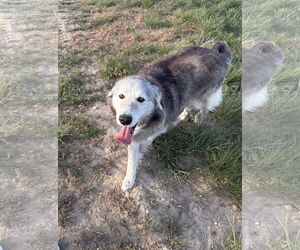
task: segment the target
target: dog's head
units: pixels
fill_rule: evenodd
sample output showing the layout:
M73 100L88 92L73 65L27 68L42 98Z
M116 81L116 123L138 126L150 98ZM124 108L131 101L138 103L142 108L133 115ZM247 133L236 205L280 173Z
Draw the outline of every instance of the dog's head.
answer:
M112 103L113 107L116 112L116 120L118 124L122 127L121 131L123 134L127 132L130 133L130 138L134 131L135 127L144 121L154 113L156 109L162 110L161 100L162 96L158 88L150 83L144 79L139 77L127 77L117 82L113 88L110 92L108 96L112 98ZM130 129L126 130L125 128Z

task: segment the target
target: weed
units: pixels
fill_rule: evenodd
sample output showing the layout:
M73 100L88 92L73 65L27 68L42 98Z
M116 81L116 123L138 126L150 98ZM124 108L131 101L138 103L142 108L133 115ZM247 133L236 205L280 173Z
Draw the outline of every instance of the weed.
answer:
M116 15L118 14L106 17L98 17L92 20L91 22L91 26L93 27L97 27L101 26L105 24L109 24L115 21L119 18L120 18L120 15Z
M61 76L59 80L58 96L59 104L63 105L77 104L81 102L84 95L84 91L83 86L85 81L84 76L82 73L72 73L72 74Z
M173 24L172 23L170 20L161 20L160 16L151 14L153 15L148 15L144 17L144 23L151 28L168 28L172 27Z
M99 127L99 126L96 122L84 117L76 115L77 116L73 116L69 114L61 113L60 116L60 121L59 128L58 137L60 141L67 141L73 138L74 139L89 139L98 137L104 134L105 131Z

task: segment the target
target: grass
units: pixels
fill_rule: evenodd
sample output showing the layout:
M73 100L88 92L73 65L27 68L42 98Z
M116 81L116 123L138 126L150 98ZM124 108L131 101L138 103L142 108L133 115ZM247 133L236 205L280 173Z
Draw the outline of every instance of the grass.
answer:
M186 238L182 237L182 227L179 221L181 221L179 219L168 215L164 215L162 216L158 216L151 218L149 222L147 223L147 227L152 231L165 236L167 245L172 249L173 249L177 250L186 248L189 244L190 242L188 238Z
M113 16L104 17L100 17L96 18L91 21L91 26L93 27L97 27L101 26L105 24L109 24L117 20L120 16L121 15L111 15Z
M298 206L300 205L300 200L297 191L300 187L299 176L299 164L300 134L297 128L300 121L298 110L300 104L299 97L299 81L300 77L298 44L300 39L299 32L295 27L298 27L299 16L296 11L297 1L289 1L289 6L280 1L258 1L254 6L246 1L244 5L244 38L246 41L251 39L272 41L281 47L285 55L285 59L284 66L278 75L273 79L273 83L269 89L270 95L270 99L266 106L259 109L257 113L243 117L246 124L253 123L253 127L245 126L243 137L243 151L245 152L244 163L244 176L255 183L259 184L260 188L274 191L284 199ZM270 11L261 14L262 9Z
M116 78L127 75L130 73L130 66L126 61L125 57L121 57L120 55L116 56L113 56L106 59L100 71L101 76L107 78Z
M185 123L156 140L153 153L155 157L165 166L170 169L183 173L199 168L203 169L212 181L213 185L231 194L231 197L239 203L241 202L241 150L240 129L230 129L215 127L208 125L202 125L200 128L198 125ZM196 159L195 163L192 169L185 169L184 156L189 156Z
M59 123L60 121L58 135L60 141L64 141L64 142L72 139L72 138L77 140L84 139L90 139L98 137L106 132L104 130L100 128L98 124L94 121L90 119L77 115L73 115L62 113L60 115Z
M70 223L71 219L70 213L72 210L72 205L74 202L75 197L74 197L71 195L60 195L58 199L58 208L59 212L58 217L58 224L63 228Z
M158 28L169 28L173 26L173 23L169 20L161 20L160 16L156 14L156 15L151 14L144 17L144 23L148 26L153 29Z
M63 53L59 54L59 67L63 68L64 67L68 68L80 65L83 61L87 59L87 57L92 55L92 52L87 50L81 50L75 49L68 52L64 54Z
M120 8L149 8L153 7L158 0L125 0L121 2L116 0L103 0L105 1L99 0L95 0L94 3L99 9L103 9L109 7L117 6Z
M230 225L231 229L231 230L225 239L222 243L221 246L222 249L237 250L242 250L242 234L240 226L236 221L234 217L233 219L232 217L227 215L227 219Z
M74 73L67 73L60 76L58 83L58 97L59 105L67 107L68 106L76 106L89 105L97 101L101 98L100 95L89 89L86 86L89 81L86 77L82 72L78 72Z
M85 79L83 74L81 73L72 73L72 74L61 76L59 80L58 99L60 104L65 105L77 104L81 102L84 97L84 87L83 89Z

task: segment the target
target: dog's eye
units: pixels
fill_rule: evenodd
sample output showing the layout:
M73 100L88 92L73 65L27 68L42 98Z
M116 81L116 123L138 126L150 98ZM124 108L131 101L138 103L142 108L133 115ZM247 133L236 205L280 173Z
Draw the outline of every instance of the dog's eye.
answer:
M146 100L142 97L140 97L136 99L138 100L136 101L140 102L144 102Z
M126 97L122 94L120 94L119 97L120 99L124 99Z

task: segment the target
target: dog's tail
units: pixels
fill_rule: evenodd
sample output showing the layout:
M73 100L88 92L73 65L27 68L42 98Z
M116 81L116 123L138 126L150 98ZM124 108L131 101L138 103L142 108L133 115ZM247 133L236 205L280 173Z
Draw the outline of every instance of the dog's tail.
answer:
M230 47L224 42L219 42L221 41L217 42L213 45L212 50L217 53L224 54L229 61L231 62L232 59L232 55Z

